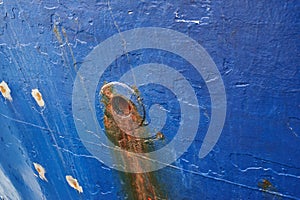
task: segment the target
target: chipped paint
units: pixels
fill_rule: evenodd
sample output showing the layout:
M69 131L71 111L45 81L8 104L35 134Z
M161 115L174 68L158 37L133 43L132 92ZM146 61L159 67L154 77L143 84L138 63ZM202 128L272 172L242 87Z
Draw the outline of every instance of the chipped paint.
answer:
M190 20L178 19L174 21L177 21L175 22L188 23L193 23L198 25L202 22L199 20Z
M83 189L82 188L79 184L77 180L77 179L74 178L70 175L68 175L65 177L69 185L70 186L76 190L80 193L83 193Z
M44 107L45 105L45 103L43 99L42 95L39 91L38 89L32 89L32 90L31 94L33 98L34 98L36 102L40 107Z
M37 163L33 163L33 164L35 168L38 173L39 178L47 182L48 182L48 181L45 175L46 171L43 166Z
M237 83L236 82L235 87L240 88L247 87L251 85L248 83Z
M8 100L11 101L13 100L10 93L11 93L11 91L6 82L4 81L3 80L0 84L0 90L3 97Z

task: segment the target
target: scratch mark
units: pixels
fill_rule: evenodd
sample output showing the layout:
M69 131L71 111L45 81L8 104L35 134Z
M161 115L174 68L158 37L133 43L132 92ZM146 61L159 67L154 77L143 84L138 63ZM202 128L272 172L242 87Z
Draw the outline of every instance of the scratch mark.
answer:
M175 19L175 22L180 23L191 23L199 25L208 25L209 23L208 24L209 17L203 17L199 20L195 20L185 19ZM178 16L177 14L176 16Z
M79 40L81 39L76 38L76 42L79 42L81 44L87 44L87 42L85 41Z
M124 49L125 54L127 58L127 60L130 66L130 70L132 74L133 80L135 85L137 85L136 82L136 78L133 72L133 66L131 64L130 59L128 53L127 47L127 43L121 32L120 28L116 21L112 11L112 8L110 4L110 1L108 0L107 2L108 8L110 12L111 17L116 28L122 40L122 45Z
M45 9L49 10L53 10L58 8L60 6L56 6L50 7L44 6Z
M274 170L271 168L255 167L248 167L244 169L239 168L238 166L233 164L237 169L238 167L238 170L242 172L246 172L252 170L257 170L270 171L280 176L292 177L293 178L300 179L300 174L299 176L291 174L283 173L278 172Z
M238 88L247 87L251 84L247 83L244 83L240 82L242 83L236 83L235 86L236 87Z
M233 70L234 69L230 69L225 72L226 75L232 72Z
M192 170L188 170L177 166L172 164L163 163L163 162L139 155L138 157L141 157L150 161L151 162L157 162L171 168L189 173L213 180L218 181L232 185L245 188L250 190L259 191L263 191L263 192L278 196L283 197L290 199L296 199L296 197L290 195L284 194L278 193L280 192L270 191L264 191L262 188L250 186L235 182L230 180L224 179L220 177L216 177L209 175L209 172L211 171L204 173L206 172L199 172ZM118 148L115 148L101 144L93 143L96 147L97 146L118 150ZM82 155L74 154L76 156L81 157L81 156L89 158L97 159L96 157L87 155ZM64 149L60 148L64 151L66 151L73 154L71 151ZM193 165L196 169L199 168L197 165L191 164L192 167ZM133 152L127 152L130 154ZM90 143L91 142L87 141L85 142L89 142Z
M62 32L64 36L65 40L71 54L72 60L73 60L73 64L75 71L76 73L77 71L77 63L75 58L74 55L73 51L69 43L68 38L66 33L66 29L65 31L64 27L62 27Z
M53 32L54 32L56 37L60 44L63 44L63 41L58 29L55 23L54 22Z
M207 83L212 82L220 78L218 76L214 76L216 77L210 78L209 79L205 81Z
M289 90L285 90L284 93L296 93L300 92L300 89L293 89Z
M12 121L14 121L22 124L31 126L37 128L41 129L42 130L52 131L51 129L44 127L31 123L24 121L12 118L1 113L0 114L1 116Z
M98 159L94 156L81 154L77 154L67 149L60 147L56 145L54 145L56 148L64 152L66 152L76 157L82 157L87 158Z
M288 129L292 132L294 136L299 137L295 130L293 128L291 124L292 121L296 121L300 122L300 119L295 117L289 117L287 124Z
M207 173L196 172L194 171L189 170L172 165L170 165L166 164L166 166L179 170L186 171L184 172L192 173L192 174L201 176L205 178L212 179L216 181L218 181L232 185L239 186L237 187L242 187L248 189L258 191L263 191L267 193L290 199L296 199L295 197L290 195L284 194L274 191L266 190L268 191L263 190L262 188L254 187L242 184L232 181L225 179L212 176Z
M181 23L179 22L184 23L191 23L198 24L198 25L202 22L199 20L188 20L180 19L176 19L175 22Z

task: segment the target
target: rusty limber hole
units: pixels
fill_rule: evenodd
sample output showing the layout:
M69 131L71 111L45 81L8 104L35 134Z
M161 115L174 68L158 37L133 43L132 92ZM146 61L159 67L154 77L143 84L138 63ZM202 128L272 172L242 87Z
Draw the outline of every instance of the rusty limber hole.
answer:
M146 153L154 149L154 147L148 143L149 139L145 138L138 138L140 131L147 131L146 127L142 126L144 118L138 110L136 103L140 104L141 103L139 95L137 95L137 102L132 101L115 90L113 84L107 84L102 87L101 92L102 97L101 101L104 105L104 119L105 133L110 140L116 145L125 150L135 153ZM124 184L126 195L130 199L145 200L167 199L167 195L158 180L154 172L138 173L133 173L119 172L121 180ZM130 163L128 167L132 166L141 168L143 167L138 161L131 157L127 157L126 154L120 159ZM133 131L132 127L139 127L136 135L127 132L128 130ZM163 134L159 132L158 135L163 138ZM143 110L142 115L146 115L145 110Z
M140 113L136 104L138 102L133 102L122 94L118 94L118 89L115 89L115 85L109 83L104 85L101 89L101 101L104 105L104 121L105 131L108 138L116 145L122 148L132 152L141 153L144 151L148 152L151 151L148 144L146 144L144 139L139 137L140 130L145 132L145 129L140 129L144 120L144 112ZM143 149L143 151L128 147L137 144L135 143L140 143L139 147Z

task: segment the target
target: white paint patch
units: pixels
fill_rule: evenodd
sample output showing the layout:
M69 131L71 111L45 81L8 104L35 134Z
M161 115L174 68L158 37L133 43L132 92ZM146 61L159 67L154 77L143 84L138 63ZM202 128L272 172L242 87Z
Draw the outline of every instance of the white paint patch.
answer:
M39 91L38 89L32 89L31 96L32 94L32 96L40 107L44 107L45 105L45 103L42 97L42 95Z
M10 93L11 93L11 91L6 82L4 81L3 80L0 84L0 92L1 92L3 97L8 100L11 101L13 100Z
M3 199L13 199L17 200L21 199L21 198L17 191L9 179L4 173L1 166L0 167L0 198Z
M80 193L84 192L83 191L82 187L80 186L77 180L78 179L76 179L69 175L68 176L67 174L66 179L69 185Z

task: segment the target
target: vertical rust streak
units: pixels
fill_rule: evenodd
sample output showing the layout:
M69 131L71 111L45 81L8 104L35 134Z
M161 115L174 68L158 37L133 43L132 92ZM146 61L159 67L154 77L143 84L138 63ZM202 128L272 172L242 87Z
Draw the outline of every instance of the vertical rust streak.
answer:
M108 87L103 90L102 102L105 106L104 124L106 132L106 134L111 141L116 145L127 151L127 156L121 157L125 162L132 164L135 168L140 167L139 162L132 157L129 152L140 153L145 153L150 149L149 145L145 141L145 139L137 139L131 135L127 134L119 128L117 124L113 118L113 107L111 101L114 96L113 91L111 87ZM121 179L124 179L125 184L129 194L129 199L147 200L166 199L163 195L158 183L157 182L156 178L152 172L145 173L121 173ZM119 108L126 114L131 111L131 117L133 122L139 124L143 119L139 114L136 107L132 102L128 100L128 105L122 105L122 103L119 104Z

